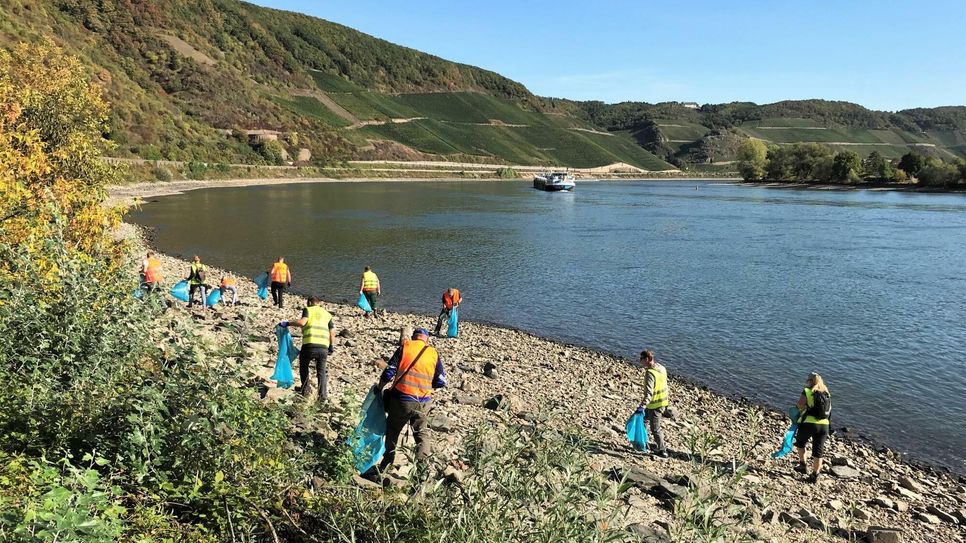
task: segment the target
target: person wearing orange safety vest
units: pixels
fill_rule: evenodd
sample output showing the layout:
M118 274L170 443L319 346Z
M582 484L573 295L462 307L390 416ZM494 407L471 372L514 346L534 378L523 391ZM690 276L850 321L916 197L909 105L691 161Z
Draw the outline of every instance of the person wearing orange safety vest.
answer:
M155 292L160 290L160 285L163 280L161 272L161 261L155 257L153 252L148 252L145 258L142 262L141 272L142 278L142 287L149 292Z
M271 293L274 305L279 308L283 308L283 297L286 286L291 287L291 274L284 258L280 256L268 272L271 283Z
M385 454L379 469L383 472L394 463L398 438L407 423L411 426L417 449L417 460L426 461L431 453L431 445L428 424L428 415L432 405L432 394L434 389L446 387L446 375L439 353L429 343L429 332L424 328L417 328L412 335L412 339L399 347L392 356L375 387L378 392L391 383L390 387L384 394L387 423L385 439Z
M228 292L232 293L230 304L227 305L235 306L237 302L237 280L232 273L229 273L221 279L220 289L223 297L226 297Z
M665 367L655 361L653 351L645 350L640 353L640 365L645 368L645 393L641 403L637 408L645 413L645 419L648 423L655 443L653 453L656 457L663 458L669 457L666 447L661 423L669 401L668 373Z
M450 288L443 292L442 299L443 307L438 317L434 333L439 336L444 321L449 319L452 310L460 305L462 298L459 290L455 288Z

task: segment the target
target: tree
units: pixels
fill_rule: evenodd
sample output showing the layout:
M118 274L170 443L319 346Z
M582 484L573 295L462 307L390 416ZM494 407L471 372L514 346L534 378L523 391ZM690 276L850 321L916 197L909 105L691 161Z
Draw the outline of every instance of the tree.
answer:
M838 182L855 181L859 179L858 173L862 167L862 163L858 154L852 151L841 151L834 156L832 171L833 180Z
M926 165L922 168L917 176L918 183L925 186L948 188L957 184L960 178L960 170L955 165L943 162L942 160L932 158L927 161Z
M899 162L898 167L907 173L909 176L916 177L919 173L926 165L926 159L923 155L916 153L910 151L901 157Z
M764 178L768 164L768 150L766 145L763 141L756 139L747 139L740 144L737 152L738 166L738 170L745 181L756 181Z
M106 193L106 185L117 178L116 169L100 160L101 151L108 145L102 135L108 131L108 108L98 87L89 82L78 60L65 54L50 42L37 45L21 44L10 52L0 50L0 245L23 246L39 260L35 262L53 282L57 275L57 262L42 256L45 239L63 236L66 249L92 257L104 256L119 257L121 244L108 234L120 219L120 211L102 206ZM0 273L11 273L10 263L2 263Z
M866 177L878 180L885 180L892 177L892 164L887 160L877 151L872 151L862 163L862 168Z

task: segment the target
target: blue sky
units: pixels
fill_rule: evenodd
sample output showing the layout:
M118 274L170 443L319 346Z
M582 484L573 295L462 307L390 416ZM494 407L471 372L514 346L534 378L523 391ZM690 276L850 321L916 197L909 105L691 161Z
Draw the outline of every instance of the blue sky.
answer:
M787 99L817 98L852 101L875 109L889 110L946 105L966 105L966 0L765 1L761 0L630 1L606 0L509 1L339 0L255 0L256 4L305 13L336 22L384 39L449 59L490 69L522 83L538 95L611 102L634 100L653 102L678 100L711 103L738 101L771 102Z

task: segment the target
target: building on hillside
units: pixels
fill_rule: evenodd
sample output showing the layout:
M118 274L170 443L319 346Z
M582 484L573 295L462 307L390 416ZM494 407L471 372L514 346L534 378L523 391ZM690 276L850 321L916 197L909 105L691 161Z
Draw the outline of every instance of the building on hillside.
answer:
M253 143L268 141L278 141L282 133L278 131L262 129L258 129L256 130L247 130L243 132L248 136L250 142Z
M695 102L682 102L681 105L686 108L691 109L699 109L699 104Z

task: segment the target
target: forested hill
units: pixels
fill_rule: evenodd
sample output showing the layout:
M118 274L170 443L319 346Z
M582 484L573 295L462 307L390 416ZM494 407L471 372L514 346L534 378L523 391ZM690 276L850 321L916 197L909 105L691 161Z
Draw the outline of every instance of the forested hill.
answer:
M638 102L607 104L598 101L580 102L543 98L545 107L577 116L604 130L629 133L641 144L666 159L681 164L733 160L736 143L748 136L774 144L819 143L835 148L852 150L864 156L874 150L888 158L895 158L910 151L947 160L966 157L966 106L910 109L896 112L875 111L850 102L818 100L785 101L762 105L746 102L701 105L676 102L653 104Z
M672 168L627 138L593 134L586 122L540 115L537 101L524 86L487 70L451 62L312 17L227 0L8 0L0 14L0 46L50 39L84 62L106 90L114 111L110 138L118 145L113 154L153 159L194 160L253 163L282 161L278 156L308 147L315 161L346 158L445 158L465 161L588 166L625 162L650 170ZM278 142L253 141L251 130L280 132Z
M872 151L895 158L911 150L947 159L966 156L966 107L917 109L893 113L871 111L855 104L815 100L759 105L748 103L709 105L579 102L536 97L520 84L488 70L440 59L321 19L229 0L4 0L0 16L0 47L48 39L83 61L91 78L104 88L113 110L108 138L116 145L111 154L122 157L276 165L292 159L319 164L344 159L446 160L463 162L594 167L623 163L646 170L715 168L708 163L730 163L741 140L752 136L777 145L814 141L866 155Z

